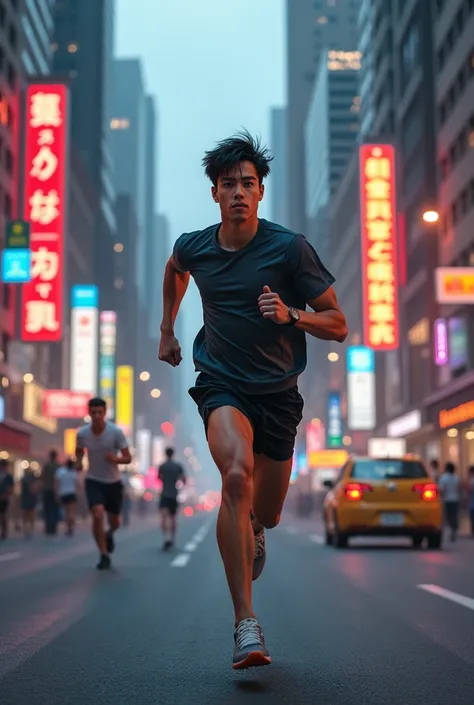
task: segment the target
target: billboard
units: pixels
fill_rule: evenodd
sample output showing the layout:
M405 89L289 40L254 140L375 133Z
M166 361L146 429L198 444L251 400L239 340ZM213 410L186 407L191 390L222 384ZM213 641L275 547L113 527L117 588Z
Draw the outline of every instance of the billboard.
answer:
M133 366L118 366L116 370L116 394L115 417L115 422L123 431L126 437L130 440L133 428L133 399L134 393L133 374Z
M368 441L368 456L374 458L402 458L406 453L406 440L403 438L370 438Z
M474 304L474 267L439 267L435 270L436 290L437 303L442 304Z
M88 403L90 399L90 394L86 392L76 392L69 390L46 390L44 395L43 404L43 411L44 415L50 418L61 419L82 419L88 415Z
M395 156L393 145L384 144L376 145L366 144L359 147L360 176L361 241L362 245L362 279L364 326L364 342L366 346L376 350L384 351L397 349L399 345L399 318L397 258Z
M85 392L91 395L95 395L97 384L98 332L98 288L93 285L78 285L71 288L71 350L70 387L73 392Z
M347 349L347 418L348 428L353 431L366 431L373 430L376 425L375 365L375 353L371 348L360 346L352 346Z
M102 311L100 314L100 347L99 370L99 382L100 396L107 402L107 417L114 420L115 414L114 406L115 366L116 342L116 326L117 316L115 312L111 311Z
M32 84L28 86L26 96L26 134L25 159L24 220L30 223L31 280L22 286L21 339L26 342L59 342L63 335L63 308L64 240L65 232L68 114L68 92L65 84L46 84Z
M341 396L338 391L330 391L328 395L328 415L327 438L327 445L331 448L336 448L342 446L342 439L343 435L342 424L342 419Z
M136 431L136 446L138 465L138 470L141 474L146 475L151 464L152 438L151 431L147 429L141 429Z
M439 318L435 320L434 329L434 345L435 347L434 352L436 365L441 366L445 365L449 362L447 322L445 318Z

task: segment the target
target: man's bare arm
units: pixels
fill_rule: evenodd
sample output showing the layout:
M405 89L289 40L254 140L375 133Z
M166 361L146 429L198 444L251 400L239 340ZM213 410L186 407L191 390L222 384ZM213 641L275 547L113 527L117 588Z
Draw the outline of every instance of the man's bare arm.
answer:
M174 327L177 315L182 301L188 287L190 276L189 272L181 272L177 267L172 256L170 258L165 269L163 284L163 316L161 326L161 332L163 335L174 336Z
M300 311L300 320L296 323L296 327L315 337L323 340L334 341L342 343L346 339L348 332L346 320L339 306L334 289L331 287L320 296L308 302L314 312Z

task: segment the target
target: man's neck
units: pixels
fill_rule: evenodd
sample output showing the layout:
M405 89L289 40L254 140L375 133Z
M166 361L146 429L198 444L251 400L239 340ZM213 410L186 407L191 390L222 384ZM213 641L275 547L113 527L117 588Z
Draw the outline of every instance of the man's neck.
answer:
M224 249L231 251L240 249L248 244L255 237L259 226L258 215L240 224L236 224L231 222L227 222L223 220L218 233L218 238L220 246Z
M91 427L92 431L95 435L99 435L104 431L106 426L106 422L101 423L103 424L96 425L92 424Z

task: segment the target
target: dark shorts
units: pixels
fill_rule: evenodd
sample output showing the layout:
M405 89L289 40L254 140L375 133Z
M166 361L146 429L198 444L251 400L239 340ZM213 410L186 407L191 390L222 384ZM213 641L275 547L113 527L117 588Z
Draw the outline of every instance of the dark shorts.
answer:
M61 503L64 505L68 505L77 502L77 498L76 494L72 493L65 495L61 497Z
M162 497L159 502L159 509L167 509L172 516L176 515L178 507L178 503L177 499Z
M123 497L123 486L122 482L106 483L98 481L94 479L86 479L85 488L89 508L91 509L96 506L102 505L107 513L118 516L121 512Z
M274 461L286 461L292 458L298 426L302 419L304 402L296 386L284 391L253 396L244 395L231 387L228 383L210 377L202 373L197 378L196 385L189 390L190 395L196 403L207 430L207 426L210 413L216 409L225 406L230 406L236 408L247 417L253 427L254 435L253 449L255 454L263 454Z
M8 500L0 500L0 515L5 514L6 514L7 510L8 510L9 504Z

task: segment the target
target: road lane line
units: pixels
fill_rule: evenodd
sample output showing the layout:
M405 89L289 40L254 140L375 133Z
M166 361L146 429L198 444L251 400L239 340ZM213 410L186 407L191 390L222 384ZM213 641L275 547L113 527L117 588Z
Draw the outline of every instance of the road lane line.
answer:
M309 536L309 539L313 542L319 545L324 545L325 541L325 540L324 536L316 534L314 534Z
M297 533L297 529L295 527L291 526L290 527L286 527L286 529L287 533L293 535Z
M19 559L23 555L19 552L11 552L13 553L8 553L0 555L0 562L7 562Z
M471 610L474 610L474 599L462 595L432 584L419 584L418 588L437 596L461 605Z
M189 553L184 553L179 555L175 558L171 564L171 567L185 567L189 561L191 557Z
M190 542L185 546L184 551L188 552L192 552L197 548L197 544L192 542Z

